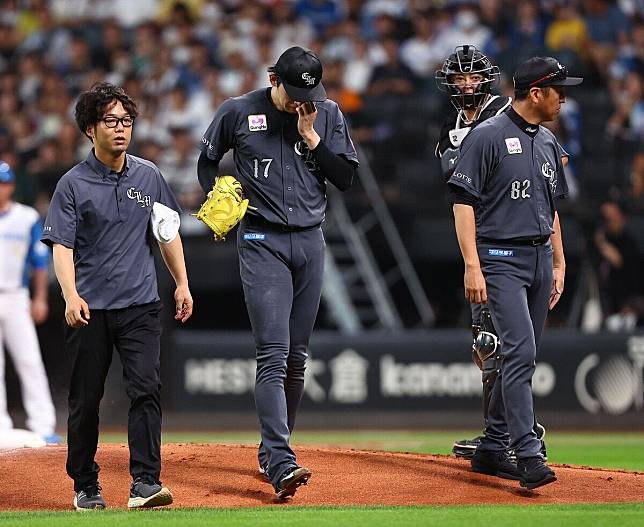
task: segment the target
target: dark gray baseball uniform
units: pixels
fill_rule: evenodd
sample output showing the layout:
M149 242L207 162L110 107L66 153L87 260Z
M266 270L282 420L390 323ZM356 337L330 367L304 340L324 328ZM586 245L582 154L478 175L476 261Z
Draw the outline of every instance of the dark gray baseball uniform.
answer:
M247 308L256 344L257 367L255 397L260 424L263 449L260 453L260 463L268 465L268 474L274 486L286 471L296 464L289 442L303 390L307 347L319 306L324 265L324 240L321 228L326 208L326 182L316 158L298 133L298 115L277 110L270 98L271 89L267 87L226 101L217 111L202 140L201 151L217 164L227 150L233 149L237 176L250 202L257 210L247 214L237 232L241 274ZM335 101L318 102L314 127L328 151L357 166L358 160L343 116ZM200 174L200 182L207 191L213 181L204 181Z
M461 145L460 156L449 184L473 197L475 201L477 247L488 294L488 304L502 343L501 382L496 383L491 397L485 436L479 448L483 450L503 450L509 446L515 450L518 458L539 457L541 446L533 430L534 414L531 381L535 366L536 354L547 313L553 277L551 236L556 208L555 199L566 195L567 187L561 161L561 151L554 136L548 129L525 122L514 110L489 119L470 132Z

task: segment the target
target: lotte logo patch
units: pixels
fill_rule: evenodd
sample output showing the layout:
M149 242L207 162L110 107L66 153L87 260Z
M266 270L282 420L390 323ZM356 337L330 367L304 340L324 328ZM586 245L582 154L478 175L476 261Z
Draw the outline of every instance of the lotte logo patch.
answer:
M263 131L267 130L267 119L265 114L259 114L255 115L249 115L248 117L249 131L253 132L256 131Z

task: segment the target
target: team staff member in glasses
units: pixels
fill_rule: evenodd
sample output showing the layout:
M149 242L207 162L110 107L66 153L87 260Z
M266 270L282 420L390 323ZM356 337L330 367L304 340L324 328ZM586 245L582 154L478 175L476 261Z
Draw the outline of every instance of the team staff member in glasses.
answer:
M158 169L153 163L126 153L137 114L136 104L121 88L102 82L80 96L75 108L76 124L94 145L86 159L74 167L61 178L54 193L41 239L53 248L55 271L66 303L65 318L67 324L65 345L73 360L69 399L67 472L74 482L74 504L77 510L106 508L98 480L99 466L95 461L98 439L99 406L114 347L119 352L130 406L128 417L128 435L132 483L128 504L130 508L166 505L172 502L172 493L159 481L161 466L160 344L161 328L159 314L161 310L151 244L154 235L160 242L161 254L176 283L175 300L175 319L184 322L191 317L193 303L188 285L181 240L177 233L179 205Z

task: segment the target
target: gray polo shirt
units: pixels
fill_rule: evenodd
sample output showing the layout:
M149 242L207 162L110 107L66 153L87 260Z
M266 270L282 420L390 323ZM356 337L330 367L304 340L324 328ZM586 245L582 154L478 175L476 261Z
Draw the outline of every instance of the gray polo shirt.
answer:
M154 239L148 229L153 202L159 202L177 211L180 207L157 167L151 162L126 153L126 165L122 173L118 174L97 160L92 149L85 161L75 166L60 179L54 192L43 230L42 241L50 246L57 242L73 250L77 291L92 309L117 309L159 300L156 275L151 245Z
M468 134L461 145L460 155L454 171L448 182L466 191L477 199L476 214L478 239L506 240L517 238L533 239L548 236L553 233L553 222L556 209L555 198L564 197L568 191L561 159L561 149L551 131L544 127L531 125L524 120L511 108L505 113L486 120Z
M270 88L253 91L239 97L229 99L220 106L202 140L201 149L210 159L218 162L229 149L234 149L234 158L237 176L251 205L258 209L255 213L272 223L294 227L309 227L320 224L324 219L326 207L326 182L319 172L316 160L299 134L297 129L298 115L277 110L270 98ZM336 103L328 99L323 102L316 103L318 113L314 126L321 139L332 153L342 156L353 163L358 164L357 156L342 113Z

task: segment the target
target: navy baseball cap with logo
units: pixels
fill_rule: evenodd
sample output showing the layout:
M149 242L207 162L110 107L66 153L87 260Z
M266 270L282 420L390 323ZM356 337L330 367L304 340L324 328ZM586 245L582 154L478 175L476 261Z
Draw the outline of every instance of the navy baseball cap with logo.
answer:
M0 161L0 183L15 183L15 176L14 172L10 168L9 164L1 160Z
M533 57L520 65L515 72L513 77L515 89L520 90L529 89L535 87L558 86L572 86L581 84L584 78L578 77L572 77L568 76L567 68L560 63L557 59L550 57Z
M287 93L294 101L301 102L313 101L318 102L327 100L327 94L321 82L323 71L322 65L316 54L299 46L295 46L288 49L280 56L276 64L270 70L275 73L283 84Z

